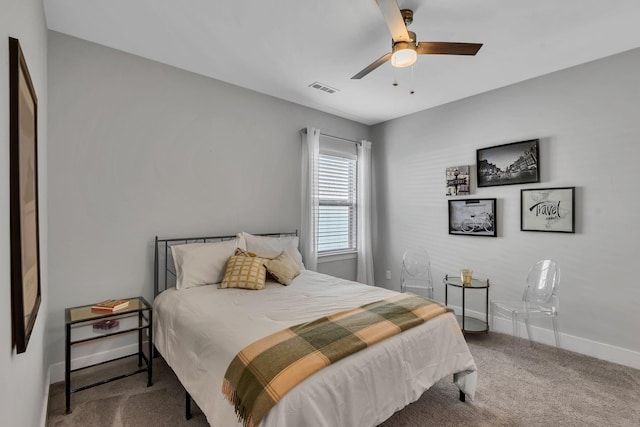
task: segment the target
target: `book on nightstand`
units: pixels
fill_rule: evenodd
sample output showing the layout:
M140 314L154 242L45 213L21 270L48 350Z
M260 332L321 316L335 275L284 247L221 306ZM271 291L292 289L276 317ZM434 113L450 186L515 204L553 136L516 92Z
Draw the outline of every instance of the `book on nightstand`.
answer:
M106 300L96 304L91 307L92 312L99 313L108 313L116 311L128 307L129 303L129 300L116 300L110 299L112 300Z

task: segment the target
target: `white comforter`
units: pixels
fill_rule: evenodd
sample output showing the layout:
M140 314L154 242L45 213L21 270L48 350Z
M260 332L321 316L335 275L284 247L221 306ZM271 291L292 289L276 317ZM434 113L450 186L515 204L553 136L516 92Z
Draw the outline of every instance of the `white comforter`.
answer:
M154 300L154 337L157 348L201 409L212 426L232 426L239 425L233 406L226 401L221 392L223 376L233 357L244 347L260 338L293 325L313 320L332 313L382 299L392 295L392 291L360 284L306 270L287 287L268 281L265 290L219 289L215 286L202 286L183 290L167 289ZM339 361L316 373L294 388L275 405L261 423L263 427L340 426L372 426L377 425L408 404L418 399L425 390L444 377L455 374L456 385L473 400L476 384L476 366L453 315L447 313Z

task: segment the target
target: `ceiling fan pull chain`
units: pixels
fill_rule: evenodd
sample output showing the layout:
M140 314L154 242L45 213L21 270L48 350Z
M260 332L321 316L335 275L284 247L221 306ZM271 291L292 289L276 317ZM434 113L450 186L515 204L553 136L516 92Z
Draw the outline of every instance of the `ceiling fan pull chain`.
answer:
M414 80L414 69L415 65L412 65L411 68L411 85L412 89L410 90L410 94L413 95L415 93L414 88L415 85Z

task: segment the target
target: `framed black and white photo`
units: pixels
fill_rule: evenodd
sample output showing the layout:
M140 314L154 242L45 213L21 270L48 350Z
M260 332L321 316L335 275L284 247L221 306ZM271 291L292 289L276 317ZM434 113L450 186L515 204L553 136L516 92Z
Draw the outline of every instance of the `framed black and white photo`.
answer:
M540 182L539 167L539 139L530 140L506 144L480 149L476 151L477 169L477 187L483 187L531 183L535 183Z
M575 187L562 187L564 188L526 189L521 190L521 231L527 231L558 232L569 233L575 233Z
M11 270L12 328L12 337L18 353L25 352L33 329L41 302L41 287L40 282L38 198L37 127L37 97L18 39L9 38L9 65L10 71L9 80L10 126L10 214Z
M497 237L496 206L496 198L489 198L487 199L472 199L448 200L449 220L449 234L492 237Z
M462 166L448 167L446 170L446 196L470 195L470 166L468 165Z

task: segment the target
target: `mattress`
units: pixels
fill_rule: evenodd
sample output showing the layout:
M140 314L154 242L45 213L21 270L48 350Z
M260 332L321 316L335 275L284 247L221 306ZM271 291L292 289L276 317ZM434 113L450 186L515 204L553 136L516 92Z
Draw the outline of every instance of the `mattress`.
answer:
M393 291L361 284L306 270L288 286L268 281L264 290L222 289L210 285L181 290L170 288L158 295L154 302L154 338L156 347L213 426L240 426L233 407L222 395L222 381L229 363L242 348L263 337L294 325L314 320L326 315L372 302L394 295ZM453 314L448 313L385 340L335 363L312 375L290 391L275 405L260 425L266 427L335 426L372 426L377 425L408 404L416 400L437 381L449 376L470 399L474 397L477 377L475 364Z

